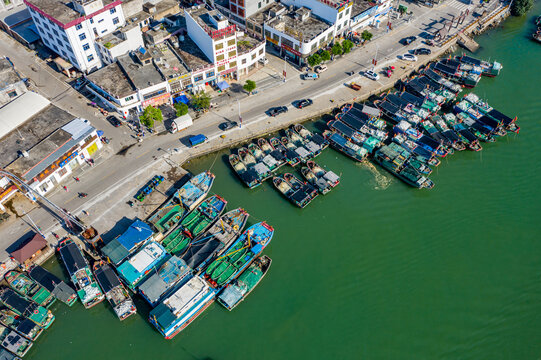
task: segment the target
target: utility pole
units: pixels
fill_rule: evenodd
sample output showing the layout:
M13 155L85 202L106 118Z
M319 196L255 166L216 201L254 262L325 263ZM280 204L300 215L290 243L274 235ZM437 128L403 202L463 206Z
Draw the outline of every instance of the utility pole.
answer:
M286 67L287 59L287 55L285 55L284 58L284 67L283 74L284 78L283 81L285 84L286 80Z
M242 119L241 114L240 103L237 97L238 109L239 125L239 129L242 128Z

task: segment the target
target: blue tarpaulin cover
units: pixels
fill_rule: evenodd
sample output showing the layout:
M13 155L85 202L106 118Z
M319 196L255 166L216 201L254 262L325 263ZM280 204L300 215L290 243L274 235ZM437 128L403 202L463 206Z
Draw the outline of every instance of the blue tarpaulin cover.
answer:
M148 240L153 234L153 230L143 221L136 219L125 232L102 248L102 252L116 265L117 265L134 251L135 251L137 247Z
M187 96L185 95L181 95L177 97L176 96L173 100L173 103L181 103L188 104L189 102L189 100Z
M223 91L224 90L228 88L229 88L229 84L225 81L220 81L222 82L217 83L217 87L221 90Z

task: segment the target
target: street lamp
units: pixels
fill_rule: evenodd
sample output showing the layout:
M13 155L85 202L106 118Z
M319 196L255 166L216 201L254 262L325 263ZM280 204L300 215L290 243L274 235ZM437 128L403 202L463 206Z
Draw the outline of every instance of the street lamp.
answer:
M242 120L240 107L240 103L237 97L238 109L239 125L239 129L242 128Z
M286 67L287 59L287 55L285 55L284 58L284 67L283 74L284 78L283 81L285 84L286 80Z

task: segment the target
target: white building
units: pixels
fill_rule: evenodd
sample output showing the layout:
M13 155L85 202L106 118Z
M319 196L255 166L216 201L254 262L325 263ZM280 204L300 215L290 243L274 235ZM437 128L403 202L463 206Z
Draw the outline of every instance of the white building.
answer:
M352 0L281 0L281 3L287 6L292 6L295 8L301 8L303 7L311 10L312 14L324 20L329 22L335 26L335 36L344 32L348 27L350 19L352 7Z
M216 10L208 10L201 5L199 5L185 10L186 20L186 24L188 35L217 68L217 74L223 78L236 77L238 68L237 55L237 46L235 25L230 25L226 17Z
M4 105L15 99L28 91L25 84L24 80L22 79L9 60L5 58L0 58L0 106Z
M125 21L121 5L122 1L117 0L104 4L102 0L23 0L29 9L37 29L45 45L81 71L87 73L102 67L102 61L95 45L96 40L113 32L118 28L124 26Z

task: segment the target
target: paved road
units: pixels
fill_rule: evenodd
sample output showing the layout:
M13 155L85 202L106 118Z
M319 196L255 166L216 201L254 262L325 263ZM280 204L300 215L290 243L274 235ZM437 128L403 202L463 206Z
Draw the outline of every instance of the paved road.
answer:
M23 74L34 79L40 91L57 105L77 115L88 118L114 140L104 152L110 154L92 168L84 168L80 183L68 182L68 192L57 190L48 196L53 202L75 214L80 214L83 209L90 212L90 218L85 220L92 223L102 232L112 229L119 220L126 217L131 218L137 215L138 209L128 207L126 203L144 183L154 175L175 172L179 174L178 163L189 157L191 153L184 142L192 134L205 133L211 141L205 146L222 146L227 142L242 139L254 134L263 133L267 129L302 119L327 109L337 103L349 101L362 94L367 94L383 85L390 84L411 68L411 64L401 61L398 56L411 49L421 46L418 40L406 48L398 42L403 37L437 30L444 18L449 18L449 14L457 14L461 11L445 4L435 8L408 6L415 14L414 20L359 49L334 61L318 80L304 81L288 64L288 74L296 74L284 83L271 86L249 97L232 94L229 104L206 114L195 121L193 126L179 134L162 134L148 137L141 143L136 143L131 137L131 132L124 127L114 129L101 117L94 116L93 111L78 94L58 79L59 74L50 69L35 72L29 67L42 68L44 64L37 62L23 49L4 40L5 35L0 35L0 52L9 56ZM25 221L18 220L0 229L0 251L4 251L7 247L30 229ZM377 51L378 70L392 63L398 69L391 79L382 78L378 83L367 79L359 74L368 68ZM58 230L59 224L44 209L36 208L29 215L46 234ZM241 129L233 129L225 134L219 130L218 125L225 120L238 120L238 111L236 96L240 97L243 125ZM271 119L264 113L270 106L287 105L290 112ZM291 103L300 98L312 98L315 104L304 110L295 109ZM351 81L359 82L363 87L360 92L356 92L343 85ZM79 199L76 194L81 191L88 193L88 198ZM355 76L347 76L346 71L355 71ZM173 149L178 149L178 153L173 153ZM116 232L123 230L115 228Z

